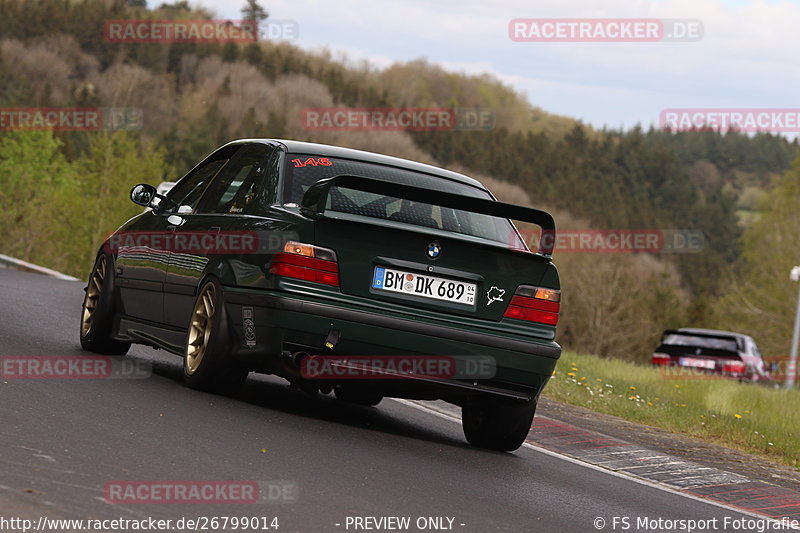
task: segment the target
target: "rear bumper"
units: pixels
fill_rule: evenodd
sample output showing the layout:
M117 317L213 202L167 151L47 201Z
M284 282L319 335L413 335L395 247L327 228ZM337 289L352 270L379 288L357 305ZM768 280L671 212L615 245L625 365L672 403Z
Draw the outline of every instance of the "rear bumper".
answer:
M561 352L560 346L553 341L533 339L528 341L497 335L497 331L489 332L448 324L438 324L385 312L344 307L316 301L306 296L282 292L231 289L225 291L225 301L234 341L234 352L236 356L256 364L267 359L281 356L288 346L308 347L308 352L325 353L325 341L331 331L338 332L338 342L333 353L345 355L431 355L492 357L497 370L494 378L486 381L466 383L462 381L424 380L430 385L439 385L453 389L478 391L524 398L536 398L551 375Z

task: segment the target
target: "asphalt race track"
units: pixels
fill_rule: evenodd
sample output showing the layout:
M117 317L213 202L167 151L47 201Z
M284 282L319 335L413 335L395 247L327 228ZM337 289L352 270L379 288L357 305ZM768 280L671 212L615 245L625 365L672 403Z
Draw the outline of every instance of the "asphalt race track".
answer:
M510 454L477 450L466 445L459 423L404 403L387 399L376 408L355 407L336 401L332 395L312 397L287 387L284 381L252 374L240 396L231 399L190 391L181 383L181 361L177 356L134 345L127 358L153 370L151 376L140 379L16 379L5 376L0 385L0 513L3 517L99 519L124 519L241 516L278 517L281 531L396 531L365 522L356 530L352 517L411 517L408 531L437 530L417 527L417 518L446 517L439 529L468 532L525 531L590 533L605 519L604 531L645 531L636 527L636 518L698 520L717 518L720 532L724 517L743 518L735 512L526 448ZM79 347L78 329L83 283L58 280L41 275L0 269L0 356L51 356L88 357ZM132 503L113 504L104 500L107 484L122 481L177 481L257 481L260 486L287 487L296 493L250 504ZM632 522L627 530L613 517L627 517Z

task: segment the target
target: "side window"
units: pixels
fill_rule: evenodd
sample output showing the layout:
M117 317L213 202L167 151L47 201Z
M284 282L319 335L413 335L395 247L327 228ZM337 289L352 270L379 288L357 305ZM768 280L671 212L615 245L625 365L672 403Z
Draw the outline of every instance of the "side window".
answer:
M267 172L270 153L274 150L267 145L259 144L250 144L240 148L217 176L206 190L196 212L205 213L236 214L253 214L257 213L265 194L265 176Z
M234 146L221 150L214 154L205 162L177 183L169 192L167 196L175 205L174 210L179 206L190 206L194 211L207 185L228 161L238 148Z
M281 160L282 151L275 147L269 147L270 152L267 161L265 170L263 192L262 205L266 206L274 203L278 201L279 192L278 189L280 180Z
M263 163L259 163L263 167L254 178L249 193L251 197L249 201L245 201L241 213L249 215L265 215L268 207L277 201L280 166L280 157L281 151L274 147L267 146L267 155ZM246 199L248 195L244 195Z
M763 359L763 358L755 342L754 341L750 341L751 350L752 354L759 358L759 359Z

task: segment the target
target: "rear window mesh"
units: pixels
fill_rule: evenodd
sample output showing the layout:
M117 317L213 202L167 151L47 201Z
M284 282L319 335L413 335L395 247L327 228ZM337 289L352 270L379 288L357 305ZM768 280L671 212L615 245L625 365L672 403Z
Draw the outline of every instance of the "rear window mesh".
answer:
M516 232L508 220L434 205L422 202L415 202L342 187L333 187L330 191L326 209L356 215L399 222L407 224L469 235L507 244L513 243L518 248ZM341 159L327 159L331 164L316 164L320 159L313 156L291 154L285 187L285 202L299 203L310 186L322 179L339 175L351 175L389 181L436 191L440 191L487 199L492 199L489 193L476 187L439 177L377 164ZM295 162L303 162L314 161L295 168Z

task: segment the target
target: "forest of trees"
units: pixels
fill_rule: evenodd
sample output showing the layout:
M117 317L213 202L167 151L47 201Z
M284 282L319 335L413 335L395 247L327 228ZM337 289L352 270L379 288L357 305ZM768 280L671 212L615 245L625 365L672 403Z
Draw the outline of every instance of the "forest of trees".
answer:
M500 199L553 210L561 228L668 228L701 230L705 237L705 249L695 254L556 254L565 289L560 339L568 347L610 356L646 361L662 328L688 326L716 326L752 333L771 355L785 355L789 342L792 298L787 265L799 263L800 168L791 166L798 153L798 143L775 135L706 131L672 133L653 129L595 130L571 118L549 114L495 78L449 72L423 59L379 69L322 51L310 52L284 42L224 43L108 43L103 35L104 22L116 19L213 19L215 15L179 2L148 8L145 3L119 0L0 0L0 107L122 107L142 110L143 126L137 131L98 132L0 131L0 251L83 277L101 239L139 209L127 200L127 192L134 183L175 180L211 150L232 139L246 137L293 138L366 149L454 168L483 180ZM497 125L490 131L368 132L362 131L306 131L299 118L304 107L479 107L494 111ZM766 270L761 263L778 254Z

